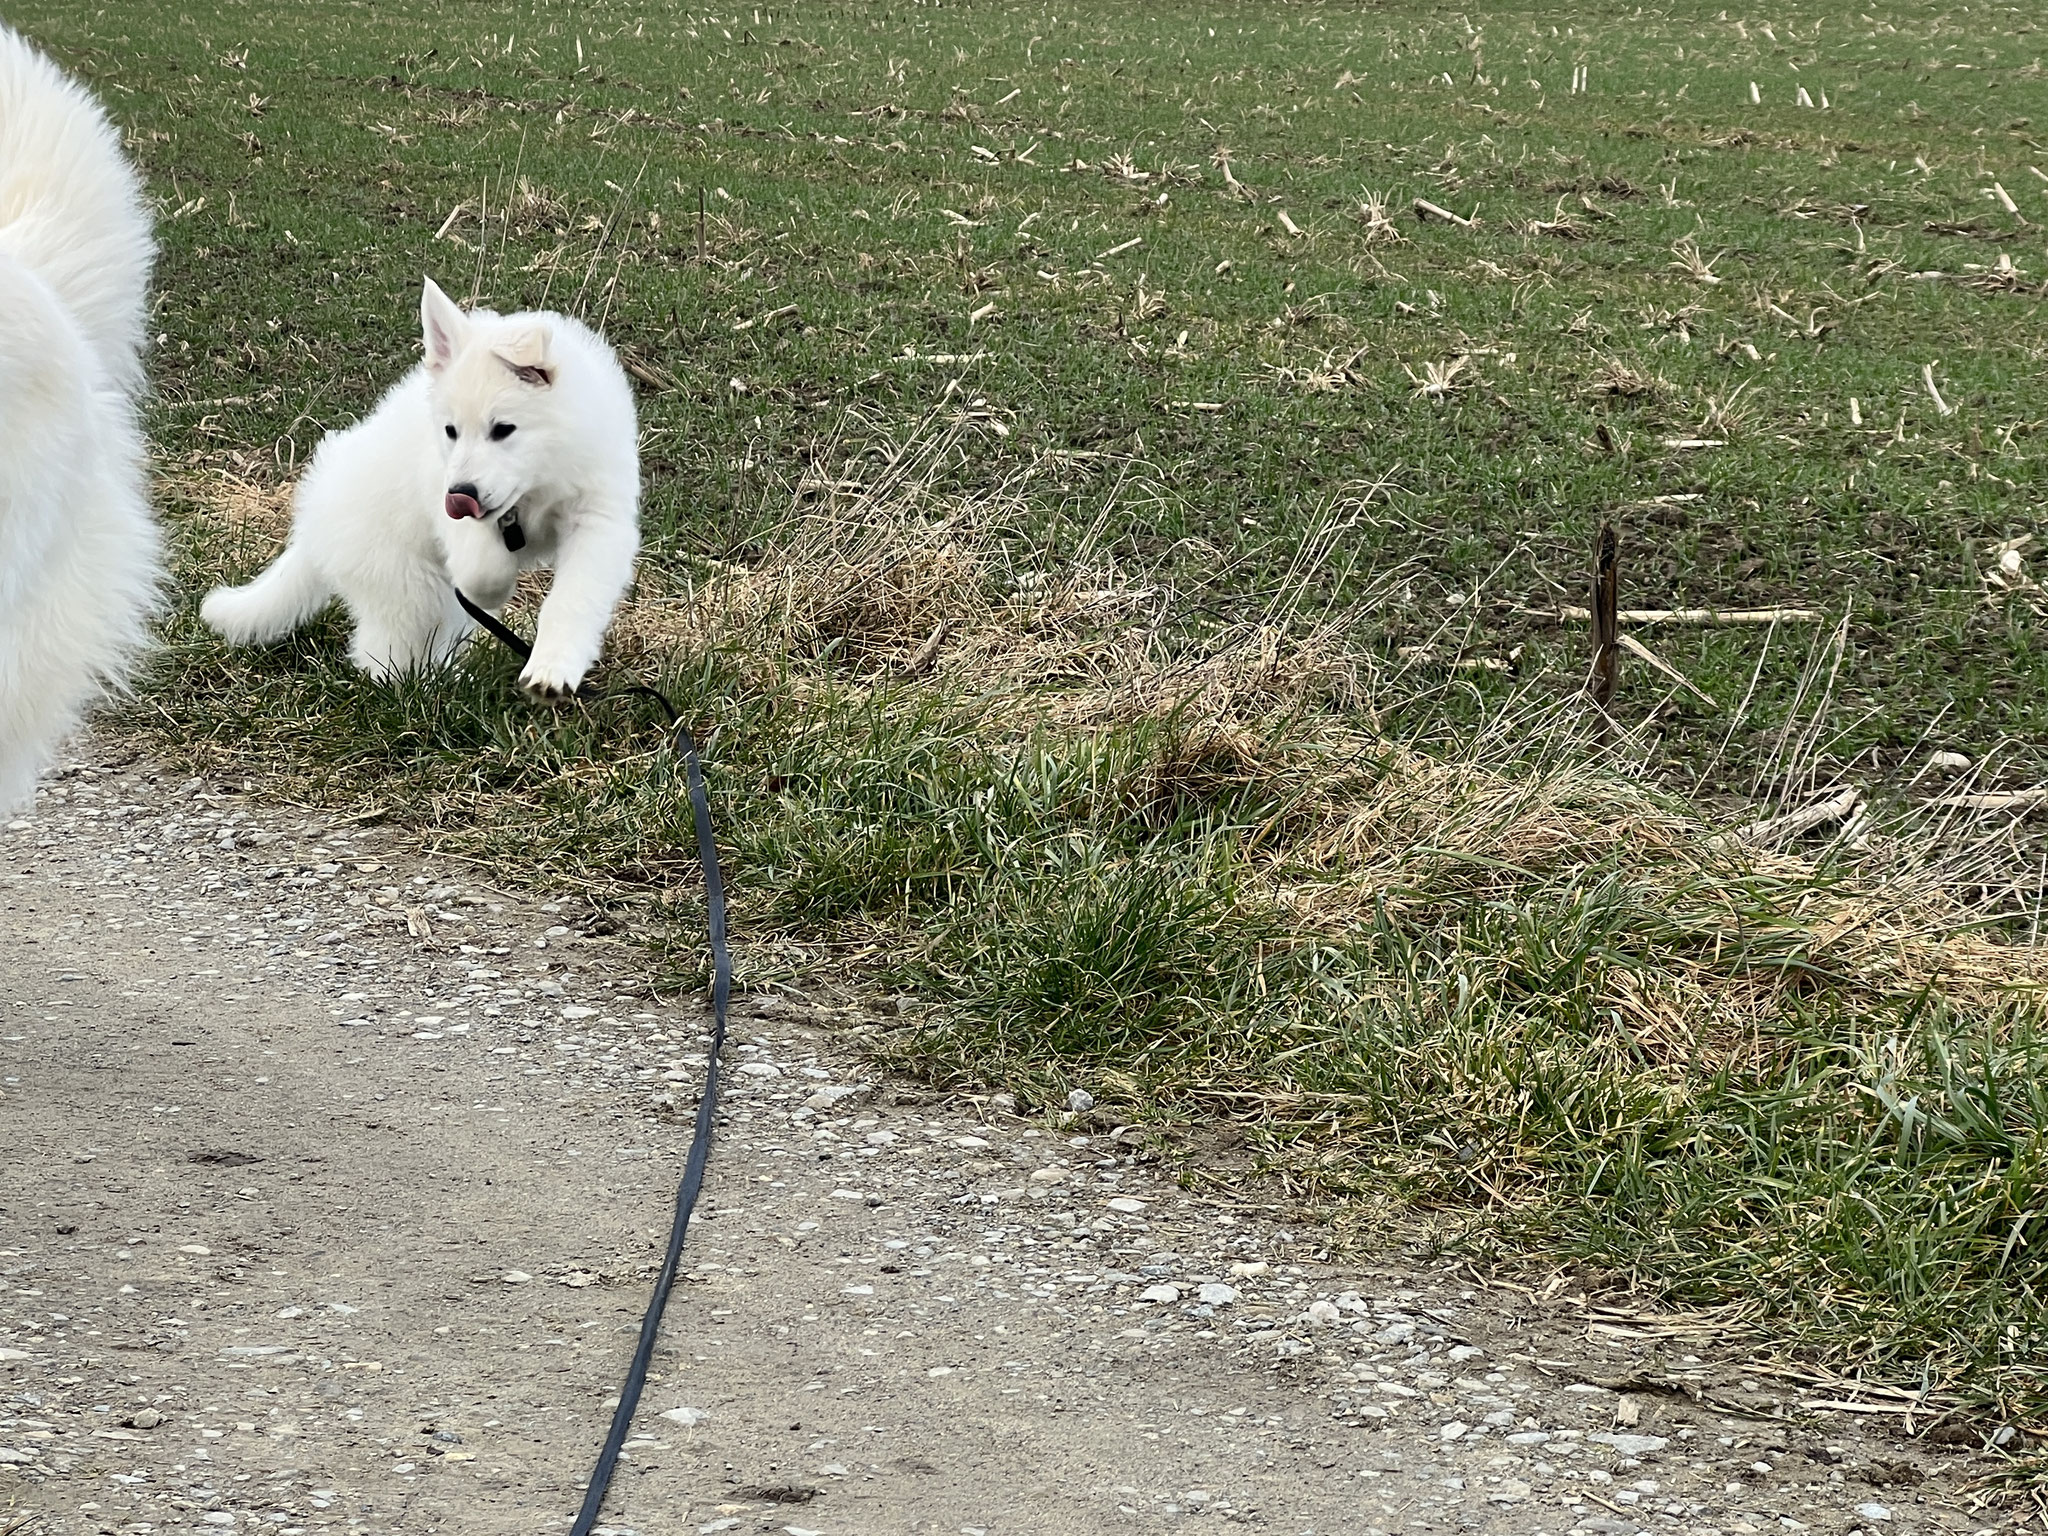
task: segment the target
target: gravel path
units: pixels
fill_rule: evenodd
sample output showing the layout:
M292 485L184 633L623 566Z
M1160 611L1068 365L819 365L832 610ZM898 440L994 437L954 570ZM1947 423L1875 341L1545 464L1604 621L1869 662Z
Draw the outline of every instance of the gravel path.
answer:
M596 935L573 905L496 891L399 835L169 775L101 753L46 783L37 818L0 832L0 1533L552 1531L565 1528L631 1346L679 1171L707 1022L696 1001L651 996L629 945ZM736 1014L728 1106L654 1378L605 1529L617 1533L1084 1533L1257 1527L1282 1532L1712 1533L1990 1531L1950 1492L1971 1463L1886 1436L1886 1414L1797 1411L1798 1385L1694 1355L1654 1321L1467 1283L1444 1271L1315 1263L1316 1235L1174 1189L1118 1140L873 1080L857 1051L858 1015L747 1001Z

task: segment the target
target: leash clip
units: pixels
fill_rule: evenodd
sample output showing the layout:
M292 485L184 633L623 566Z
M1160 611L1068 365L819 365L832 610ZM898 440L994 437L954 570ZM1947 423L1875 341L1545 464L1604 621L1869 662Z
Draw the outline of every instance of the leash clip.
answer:
M504 546L508 552L516 553L525 547L528 541L525 532L518 519L517 507L506 509L499 520L499 530Z

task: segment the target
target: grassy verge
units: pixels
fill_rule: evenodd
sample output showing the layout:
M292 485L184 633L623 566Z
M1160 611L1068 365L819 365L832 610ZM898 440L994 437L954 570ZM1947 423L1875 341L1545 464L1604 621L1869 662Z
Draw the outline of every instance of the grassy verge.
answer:
M1852 782L1879 801L1924 797L1929 748L1970 757L1981 789L2030 783L2048 759L2029 534L2040 473L2043 92L2033 24L2013 13L1913 3L1875 15L1805 4L1752 23L1707 7L1500 7L1470 21L1423 10L795 8L727 15L484 3L429 23L399 12L39 4L16 17L110 95L165 207L157 431L186 594L269 553L289 470L409 361L420 267L504 306L552 302L605 322L644 383L650 559L613 651L718 725L715 773L750 981L907 989L922 999L888 1049L919 1070L1058 1102L1078 1082L1122 1114L1240 1121L1279 1178L1355 1214L1392 1199L1441 1211L1465 1237L1596 1259L1691 1300L1745 1302L1832 1358L1918 1368L2013 1413L2039 1416L2040 1028L2032 859L1970 811L1824 828L1772 851L1709 826ZM677 891L678 964L689 964L688 828L651 720L509 707L497 657L397 690L348 675L333 625L257 658L224 655L183 606L143 713L191 760L382 807L470 850L620 899ZM1572 704L1586 657L1558 607L1579 600L1594 530L1621 527L1627 607L1811 607L1824 622L1642 631L1697 693L1632 662L1607 731Z
M1481 728L1390 734L1374 709L1428 718L1442 689L1378 666L1338 616L1308 617L1289 593L1260 624L1204 625L1202 603L1131 567L1022 565L1002 539L1025 486L968 498L935 492L979 440L970 422L823 470L820 496L755 563L641 595L618 632L618 652L714 728L712 781L732 868L742 983L916 997L881 1049L907 1070L1054 1108L1085 1086L1109 1116L1166 1126L1221 1119L1240 1126L1272 1176L1354 1224L1395 1203L1432 1210L1453 1239L1594 1259L1697 1303L1738 1300L1839 1362L1916 1365L2020 1416L2039 1412L2037 1298L2029 1247L2041 1236L2041 953L1991 936L1934 845L1881 829L1794 856L1715 833L1673 796L1648 787L1627 744L1602 744L1581 712L1522 697ZM506 708L509 663L482 651L458 674L397 691L367 688L346 671L335 632L249 659L223 657L187 624L178 696L187 754L222 770L294 773L301 793L374 799L436 829L442 844L616 901L660 888L683 968L699 965L686 801L654 722L611 707L562 715ZM191 483L188 531L254 499ZM191 540L194 566L217 568L218 535Z

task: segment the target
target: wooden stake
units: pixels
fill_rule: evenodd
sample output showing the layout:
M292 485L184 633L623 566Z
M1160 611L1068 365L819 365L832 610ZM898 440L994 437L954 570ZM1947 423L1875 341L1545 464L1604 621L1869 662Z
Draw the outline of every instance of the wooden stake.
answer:
M1596 565L1591 614L1595 650L1586 690L1595 704L1605 708L1614 692L1619 673L1620 633L1618 611L1618 537L1613 525L1606 522L1600 531L1596 552Z

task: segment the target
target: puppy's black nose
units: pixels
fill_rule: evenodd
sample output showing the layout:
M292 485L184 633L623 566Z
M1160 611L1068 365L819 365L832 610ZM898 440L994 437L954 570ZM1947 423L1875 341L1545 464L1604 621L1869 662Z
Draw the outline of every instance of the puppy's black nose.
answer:
M464 483L449 487L448 494L452 496L466 497L475 500L480 499L477 487L472 483Z

